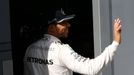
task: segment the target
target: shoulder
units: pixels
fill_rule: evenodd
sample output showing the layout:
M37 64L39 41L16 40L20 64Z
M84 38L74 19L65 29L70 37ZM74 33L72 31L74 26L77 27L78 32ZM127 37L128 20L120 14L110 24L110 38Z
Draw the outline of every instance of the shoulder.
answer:
M64 53L65 51L65 53L68 52L66 53L70 52L68 53L73 52L74 52L73 48L68 44L59 44L58 46L60 50L60 52Z

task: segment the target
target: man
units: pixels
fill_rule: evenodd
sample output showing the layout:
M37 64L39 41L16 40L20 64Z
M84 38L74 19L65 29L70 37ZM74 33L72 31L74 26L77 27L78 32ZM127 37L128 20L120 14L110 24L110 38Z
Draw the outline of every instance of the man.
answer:
M114 25L113 36L113 42L108 46L105 49L100 55L93 59L87 58L84 57L75 52L68 44L65 44L60 41L60 38L67 38L68 36L68 29L70 26L69 22L67 21L74 18L74 15L66 15L62 9L57 11L56 10L55 18L47 23L49 24L48 28L48 34L45 34L43 38L34 43L28 47L24 58L24 75L71 75L73 74L72 71L82 74L94 75L100 72L103 67L107 65L110 61L112 61L114 54L117 49L118 46L121 42L121 23L120 19L115 19Z

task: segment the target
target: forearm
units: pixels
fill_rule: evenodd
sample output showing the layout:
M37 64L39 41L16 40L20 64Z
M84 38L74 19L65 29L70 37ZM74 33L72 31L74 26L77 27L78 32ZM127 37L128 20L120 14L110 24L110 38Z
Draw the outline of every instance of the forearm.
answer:
M100 55L95 58L91 60L90 61L92 65L91 64L92 71L93 69L92 73L95 74L99 73L99 70L100 72L102 68L106 66L109 62L111 62L115 53L115 51L116 51L119 44L117 42L113 41L113 43L104 49L104 50ZM89 63L89 65L90 65L90 64Z
M81 66L79 66L79 68L81 71L80 70L81 74L83 71L83 74L89 74L93 75L99 73L102 69L102 68L108 64L108 63L112 61L114 54L117 49L118 45L118 43L114 41L112 44L105 48L105 50L101 53L103 54L101 54L95 58L87 61L88 62L83 63L83 65Z
M85 58L81 59L81 56L78 57L77 53L75 54L76 53L69 55L69 53L67 52L63 54L62 55L62 61L65 65L66 66L70 69L76 72L83 74L89 74L93 75L96 74L106 65L112 60L114 53L116 50L118 46L118 43L114 41L112 44L105 48L105 49L102 54L101 54L97 57L93 59L90 60L89 58Z

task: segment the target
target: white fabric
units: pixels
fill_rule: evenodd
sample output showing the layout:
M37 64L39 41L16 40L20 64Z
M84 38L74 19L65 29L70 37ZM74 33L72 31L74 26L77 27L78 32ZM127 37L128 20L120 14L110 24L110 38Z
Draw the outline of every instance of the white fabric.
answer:
M25 55L24 60L24 75L71 75L73 74L72 71L77 72L83 74L94 75L98 73L99 73L99 71L111 61L115 52L116 51L119 44L117 42L113 41L112 44L105 48L105 49L102 53L102 54L97 57L93 59L86 58L78 54L67 44L62 44L60 40L57 38L51 35L46 34L44 38L36 42L30 46L28 48Z

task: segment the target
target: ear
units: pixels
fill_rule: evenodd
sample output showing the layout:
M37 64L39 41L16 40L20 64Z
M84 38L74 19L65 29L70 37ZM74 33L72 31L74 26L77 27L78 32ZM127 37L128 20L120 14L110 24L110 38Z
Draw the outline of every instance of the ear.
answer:
M48 28L48 33L56 33L57 32L57 28L56 25L49 25Z

